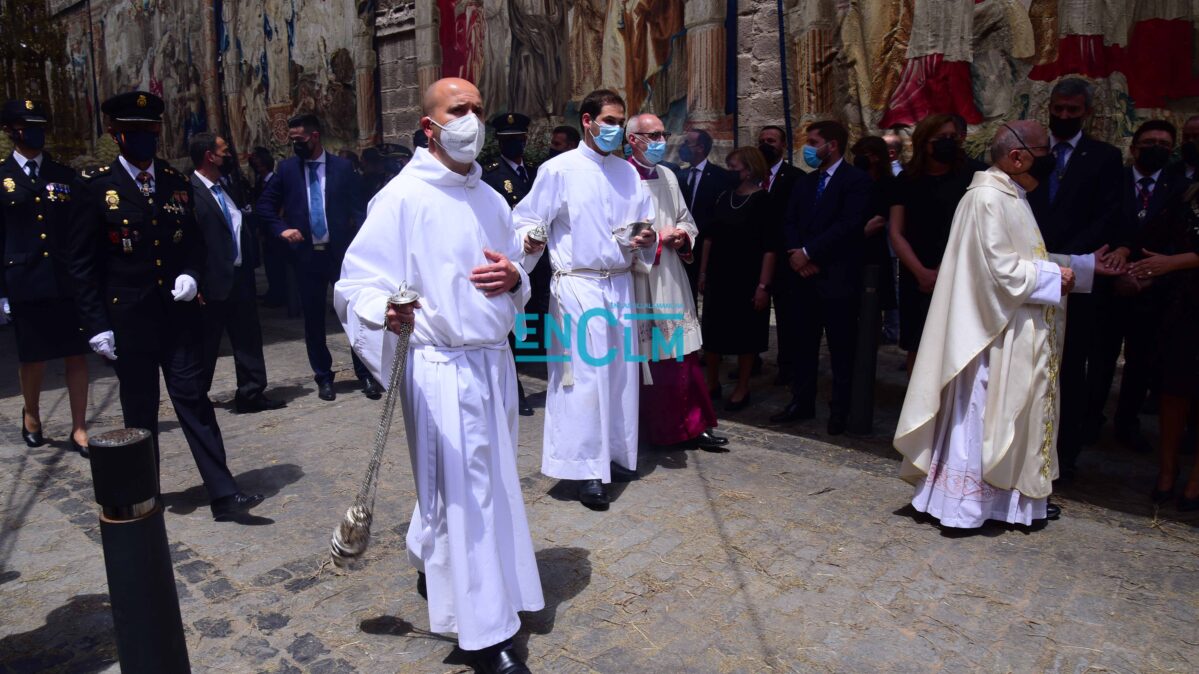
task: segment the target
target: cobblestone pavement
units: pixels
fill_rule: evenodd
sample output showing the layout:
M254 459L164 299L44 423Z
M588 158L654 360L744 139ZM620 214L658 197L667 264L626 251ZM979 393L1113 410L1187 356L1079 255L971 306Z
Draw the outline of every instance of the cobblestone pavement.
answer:
M1199 521L1145 508L1153 463L1103 443L1085 454L1079 484L1059 499L1065 515L1040 531L994 526L968 537L951 537L913 515L887 439L903 389L899 354L888 347L880 360L878 435L825 444L822 423L773 428L764 420L784 403L784 390L771 387L772 360L756 383L756 406L721 422L732 441L729 453L643 449L639 481L617 486L611 511L596 514L569 500L570 488L538 474L542 413L522 422L519 465L548 606L526 617L518 641L536 672L923 672L927 671L1064 672L1199 672ZM343 380L336 403L320 402L308 374L299 322L264 310L271 394L290 402L281 412L235 416L222 401L218 413L235 474L246 490L266 493L256 526L213 523L195 468L168 403L163 404L163 484L178 592L195 672L471 672L452 639L426 632L427 615L402 547L414 493L405 450L394 442L385 462L372 546L361 569L339 576L323 566L328 537L360 481L380 407ZM11 331L0 329L0 672L117 672L113 633L88 464L64 451L69 420L59 364L49 372L41 411L52 446L28 451L17 434L20 408ZM95 360L90 416L96 431L120 426L115 376ZM212 397L227 402L233 394L231 359L221 361ZM540 409L545 382L526 372L524 384ZM336 365L349 380L349 353L337 337Z

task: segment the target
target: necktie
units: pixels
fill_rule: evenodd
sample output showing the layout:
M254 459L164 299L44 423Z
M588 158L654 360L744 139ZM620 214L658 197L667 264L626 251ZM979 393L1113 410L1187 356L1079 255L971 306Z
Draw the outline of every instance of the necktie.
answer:
M762 182L761 186L763 190L769 192L772 182L774 176L772 172L768 172L765 179ZM822 186L818 190L818 194L823 188Z
M528 181L528 175L524 165L520 164L521 165L517 165L516 170L517 174L521 181L527 185Z
M1138 182L1140 186L1138 190L1138 196L1141 202L1141 209L1138 214L1138 219L1143 221L1146 217L1152 194L1152 190L1155 180L1151 177L1146 176L1141 178Z
M817 186L815 200L819 201L826 187L829 175L826 171L821 171Z
M1050 203L1054 202L1062 179L1064 175L1071 150L1070 144L1065 142L1059 142L1054 146L1053 151L1056 159L1054 172L1050 177L1049 191Z
M693 167L688 170L686 181L685 203L689 210L692 206L696 184L697 185L699 170Z
M219 184L214 184L211 189L218 202L221 207L231 237L234 243L234 260L237 256L237 243L236 235L233 228L233 221L226 200L223 195L224 191Z
M28 176L32 181L36 181L38 178L38 165L36 161L29 161L27 164Z
M319 162L310 162L308 168L309 216L310 229L314 240L324 238L327 234L327 228L324 204L323 193L320 187L318 172Z

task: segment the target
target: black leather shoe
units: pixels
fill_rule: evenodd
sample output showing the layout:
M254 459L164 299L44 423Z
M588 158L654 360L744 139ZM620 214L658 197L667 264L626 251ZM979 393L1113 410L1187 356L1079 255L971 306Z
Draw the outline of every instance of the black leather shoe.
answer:
M585 506L594 510L607 510L609 506L609 498L606 489L600 479L593 479L591 480L585 480L580 483L578 489L578 496L581 503Z
M827 433L831 436L837 436L845 433L847 425L846 418L839 416L831 416L827 425Z
M418 595L427 601L427 582L426 573L418 571L417 589Z
M534 416L534 410L524 397L519 398L518 411L520 416Z
M383 390L380 384L372 378L368 378L363 381L363 393L368 399L377 400L381 398L383 394Z
M247 414L279 409L286 406L286 402L271 399L262 394L258 396L245 398L239 397L235 397L234 402L234 409L237 414Z
M774 423L785 423L797 421L808 420L815 418L815 412L814 408L806 407L801 407L799 403L793 400L785 407L783 411L770 417L770 421Z
M322 382L318 384L318 397L323 400L328 401L332 401L336 399L336 393L333 386L333 382Z
M1062 512L1060 506L1049 502L1046 507L1046 520L1058 520Z
M249 495L239 492L213 500L210 507L215 521L221 522L232 521L236 519L258 505L264 500L264 496L259 494Z
M716 435L709 430L702 433L694 440L695 446L704 449L711 449L723 447L729 443L728 438Z
M751 394L747 394L739 401L734 401L731 399L725 404L724 409L725 411L732 412L739 411L746 408L751 402Z
M30 447L38 447L43 446L46 442L41 429L37 431L29 431L25 424L25 409L22 407L21 416L21 431L24 442Z
M89 445L79 445L72 437L69 441L71 451L76 452L82 457L86 459L90 459Z
M478 662L480 672L484 674L531 674L530 670L520 659L510 641L504 644L484 650Z

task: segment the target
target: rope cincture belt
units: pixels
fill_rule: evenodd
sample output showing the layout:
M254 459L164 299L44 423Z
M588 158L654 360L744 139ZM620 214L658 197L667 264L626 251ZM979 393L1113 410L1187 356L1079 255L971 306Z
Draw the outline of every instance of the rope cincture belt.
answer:
M552 276L551 291L561 312L562 307L559 277L571 277L595 280L607 280L620 275L631 272L632 265L615 269L596 269L588 268L554 269ZM572 355L564 350L564 354L567 358L563 364L562 386L574 386ZM573 293L577 305L582 309L583 303L577 293Z
M379 470L394 412L395 405L400 395L398 390L403 381L413 324L401 323L379 425L376 431L373 451L362 483L353 504L346 512L341 522L335 530L330 543L330 556L335 565L342 568L348 566L351 560L362 555L369 544ZM397 291L388 298L388 306L402 306L416 301L420 296L403 282Z

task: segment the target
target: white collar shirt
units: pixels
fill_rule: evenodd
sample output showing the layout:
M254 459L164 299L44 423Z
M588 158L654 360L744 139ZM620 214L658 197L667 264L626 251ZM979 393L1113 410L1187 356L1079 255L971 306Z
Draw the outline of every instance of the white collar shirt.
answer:
M241 237L242 221L242 214L230 197L226 189L218 183L213 183L202 174L196 171L195 175L208 190L219 208L223 202L229 218L225 223L230 230L233 238L235 253L234 267L240 267L242 263Z

